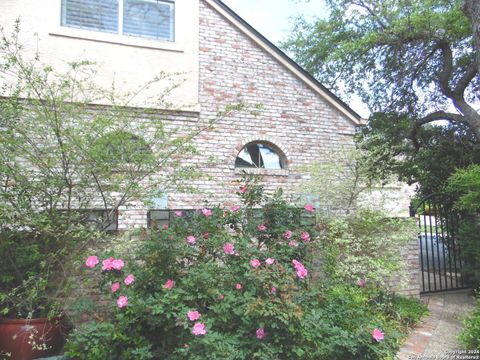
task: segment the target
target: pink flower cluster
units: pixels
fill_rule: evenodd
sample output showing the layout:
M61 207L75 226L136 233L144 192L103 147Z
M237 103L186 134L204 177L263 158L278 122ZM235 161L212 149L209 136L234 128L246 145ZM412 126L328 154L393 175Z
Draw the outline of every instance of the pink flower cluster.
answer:
M198 322L194 324L192 331L193 334L197 336L205 335L207 331L206 332L205 324L203 323Z
M258 328L256 331L256 335L257 339L261 340L265 337L266 333L265 335L265 329L263 328Z
M202 210L202 214L206 217L208 217L212 215L213 213L211 209L205 208L203 209Z
M261 266L261 264L260 260L256 259L252 259L250 262L250 265L254 268L259 268L257 267Z
M167 289L168 290L173 288L174 286L174 281L172 279L168 279L164 285L163 284L163 288Z
M190 235L186 237L186 242L191 245L195 245L196 241L196 238L192 235Z
M296 260L292 260L293 265L296 271L297 275L300 279L303 279L307 277L308 275L308 271L301 262L300 262Z
M230 255L234 255L235 251L234 249L234 245L231 243L226 243L223 248L225 254Z
M114 259L113 257L109 257L111 258L105 259L102 262L102 270L105 271L116 270L121 271L124 266L124 261L121 259Z

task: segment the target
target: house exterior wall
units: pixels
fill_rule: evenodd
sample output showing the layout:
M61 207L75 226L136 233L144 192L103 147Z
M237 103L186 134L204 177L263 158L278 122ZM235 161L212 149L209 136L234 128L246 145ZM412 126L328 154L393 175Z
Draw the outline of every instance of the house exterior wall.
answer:
M193 111L198 110L198 0L176 0L176 15L175 42L158 41L65 27L60 27L61 0L1 0L0 5L0 23L8 34L12 31L15 20L20 18L20 42L31 56L38 50L42 62L51 65L56 69L66 69L67 62L83 60L94 61L99 69L95 82L109 89L114 81L118 93L129 92L150 81L163 70L170 74L182 73L174 77L176 82L182 82L181 86L174 90L168 100L173 103L175 108ZM151 96L158 95L167 84L163 83L153 87L134 100L130 105L140 107L149 107ZM109 104L105 99L96 103Z
M169 203L170 207L192 208L207 198L213 203L227 206L235 203L238 186L234 181L240 178L239 172L234 166L236 156L243 146L252 141L267 141L279 148L286 156L287 170L256 170L264 175L263 180L266 187L271 190L279 186L283 187L289 196L299 191L301 182L306 176L301 170L302 166L319 159L321 152L328 149L337 149L341 146L353 146L354 124L296 76L205 2L200 1L200 40L199 45L200 79L199 97L201 123L216 118L217 112L229 104L242 103L252 110L259 103L262 108L257 116L250 114L249 110L234 112L217 123L212 131L202 133L194 142L203 154L192 161L213 178L195 181L194 186L199 189L199 194L170 194ZM210 157L216 159L212 166L205 160Z

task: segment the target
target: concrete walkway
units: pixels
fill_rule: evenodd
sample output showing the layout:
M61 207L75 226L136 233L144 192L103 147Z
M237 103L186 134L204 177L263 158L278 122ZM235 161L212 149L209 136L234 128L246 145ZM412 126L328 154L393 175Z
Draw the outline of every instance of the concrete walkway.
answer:
M462 321L474 307L475 301L472 291L456 291L429 295L422 298L428 305L431 314L415 329L411 333L396 356L400 360L455 359L455 355L462 354L459 350L463 350L457 339L457 337L462 328Z

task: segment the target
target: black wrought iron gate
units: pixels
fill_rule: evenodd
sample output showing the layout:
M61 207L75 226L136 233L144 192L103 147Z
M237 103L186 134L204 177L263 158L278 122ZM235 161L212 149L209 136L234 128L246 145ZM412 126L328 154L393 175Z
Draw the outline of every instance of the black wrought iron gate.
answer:
M416 207L411 207L411 211L412 215L417 217L419 231L418 236L421 284L422 284L422 293L426 293L459 289L467 287L467 280L463 268L463 264L462 255L458 240L459 218L460 215L454 210L452 201L445 194L432 194L422 199Z

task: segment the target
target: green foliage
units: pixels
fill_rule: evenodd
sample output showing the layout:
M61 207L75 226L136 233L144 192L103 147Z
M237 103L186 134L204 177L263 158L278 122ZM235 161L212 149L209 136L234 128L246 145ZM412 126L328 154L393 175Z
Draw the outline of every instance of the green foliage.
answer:
M449 177L446 187L446 191L458 199L455 204L458 209L469 211L477 211L480 207L480 165L472 165L465 169L459 169Z
M321 239L321 255L325 272L328 278L348 282L365 279L382 284L394 275L401 278L404 274L403 264L400 252L402 246L416 237L416 228L414 223L408 220L388 218L382 213L370 211L360 211L345 218L328 218L320 220L324 229Z
M465 320L464 324L464 328L459 336L460 342L468 349L480 351L480 300L477 300L476 306L473 312L469 317L469 318Z
M358 201L360 196L372 189L373 185L372 178L365 164L365 157L363 151L353 148L343 148L332 151L326 151L322 155L322 161L312 163L303 169L310 174L310 178L307 182L302 184L301 191L317 195L322 208L326 213L334 212L342 212L348 214L358 206Z
M368 125L362 128L356 139L358 145L365 153L364 163L368 177L387 181L393 177L410 184L418 184L418 192L425 195L437 192L441 192L449 176L459 168L464 168L471 164L480 163L480 144L464 124L453 124L442 126L425 126L419 129L416 136L419 147L417 149L409 139L411 132L411 117L398 115L378 113L370 117Z
M431 109L447 110L451 100L462 109L468 108L459 99L465 97L469 102L479 101L478 92L474 90L480 80L475 57L478 50L472 41L472 24L462 10L463 0L360 0L328 0L329 14L328 19L318 18L310 22L301 18L297 20L293 33L283 47L294 55L296 60L331 89L349 94L356 93L367 104L372 112L408 113L412 119L422 118L428 114L434 114ZM476 132L479 127L478 115L466 115L460 117L472 125L472 132Z
M117 209L132 203L145 204L153 197L172 188L185 189L183 179L198 177L195 167L181 161L196 152L190 141L200 132L214 124L216 119L206 124L166 130L158 110L154 119L143 111L129 107L131 101L144 90L156 84L171 90L181 82L176 75L162 72L138 90L122 94L116 92L115 87L105 89L95 84L96 66L88 61L71 63L63 73L41 62L38 55L26 54L19 42L19 21L14 32L10 37L0 31L0 256L0 291L2 295L0 311L7 316L45 315L60 293L63 297L68 284L69 264L86 248L104 236L104 232L114 222ZM167 91L159 93L153 108L167 108ZM103 211L103 215L92 220L92 209ZM35 281L45 281L47 286L35 287ZM89 105L101 102L110 106L95 106ZM22 295L29 298L24 302L19 300ZM33 294L32 289L43 290Z
M318 270L314 264L321 244L305 209L292 207L283 198L280 191L272 196L264 196L255 180L249 180L238 189L244 205L230 210L214 208L211 214L205 209L190 216L178 214L167 228L155 229L145 234L136 252L126 259L124 269L104 271L100 289L111 294L112 305L122 296L128 296L128 304L123 308L116 307L111 318L100 324L87 324L80 327L69 337L66 347L66 355L75 359L88 359L90 351L104 358L130 359L134 351L140 351L143 359L204 359L207 353L209 359L359 359L376 359L393 358L407 324L411 324L418 310L399 302L391 302L392 311L387 315L381 312L376 288L372 281L366 286L333 284L325 279L314 281ZM377 342L372 339L372 332L376 327L385 333L385 340ZM192 332L195 322L205 325L206 334L195 336ZM302 280L303 273L294 267L292 260L300 261L308 271L308 276ZM370 221L359 226L365 235L374 233ZM187 313L194 310L201 314L198 320L190 321ZM128 274L135 275L135 282L127 286L123 281ZM120 282L120 289L113 294L110 288L114 282ZM263 205L263 209L253 209L250 204ZM266 333L262 339L260 328Z

